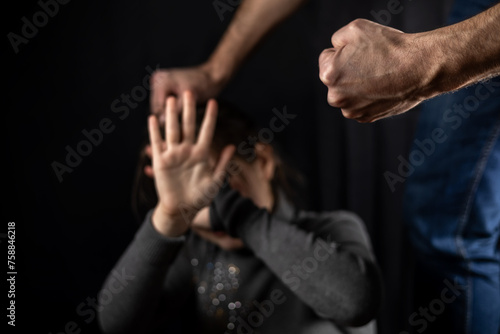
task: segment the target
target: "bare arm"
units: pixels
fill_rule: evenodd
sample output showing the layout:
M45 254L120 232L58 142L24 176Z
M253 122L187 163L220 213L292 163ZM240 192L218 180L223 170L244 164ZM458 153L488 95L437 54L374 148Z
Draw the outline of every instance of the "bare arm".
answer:
M437 94L454 90L493 76L500 75L500 4L497 5L469 19L453 25L422 34L422 38L428 38L432 47L436 49L437 56L435 60L440 66L441 70L435 74L435 83L429 86L436 86L429 94Z
M344 116L363 122L370 122L386 117L403 113L425 100L443 93L452 91L487 78L500 74L500 4L469 19L453 25L423 33L409 34L365 20L355 20L332 35L332 48L324 50L319 58L320 78L328 88L328 101L330 105L341 108Z
M247 0L242 2L241 6L236 13L234 18L208 62L212 68L213 73L216 81L225 83L236 71L246 57L255 47L259 42L270 30L296 10L305 0Z
M296 10L306 0L244 0L241 4L229 26L213 53L205 63L194 67L165 69L156 71L152 78L151 108L154 114L160 115L164 109L165 98L169 95L179 95L186 90L192 91L196 99L201 102L214 97L221 91L245 59L269 31Z

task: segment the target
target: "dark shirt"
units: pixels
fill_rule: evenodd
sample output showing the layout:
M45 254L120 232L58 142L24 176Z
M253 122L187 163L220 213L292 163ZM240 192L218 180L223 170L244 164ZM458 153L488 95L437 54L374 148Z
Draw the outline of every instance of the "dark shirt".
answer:
M211 208L211 216L217 214L230 234L243 240L245 248L233 251L226 251L190 232L178 238L167 238L158 233L152 225L150 211L135 237L105 281L99 300L102 309L99 313L100 326L105 333L322 333L375 333L375 328L373 319L378 311L381 295L381 279L372 251L368 235L360 218L350 212L338 211L325 213L297 212L281 195L273 213L257 208L252 201L241 196L234 190L221 191ZM116 279L126 274L127 280Z

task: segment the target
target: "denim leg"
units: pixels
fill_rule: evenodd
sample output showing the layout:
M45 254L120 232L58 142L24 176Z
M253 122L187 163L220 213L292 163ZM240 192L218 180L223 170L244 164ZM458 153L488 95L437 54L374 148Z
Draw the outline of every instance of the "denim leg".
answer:
M490 141L486 142L477 165L477 172L463 214L460 219L460 224L456 236L457 245L466 262L466 267L469 274L468 279L469 292L467 308L467 333L500 333L500 251L499 247L500 209L500 116L492 130Z
M405 219L416 254L418 270L416 284L424 285L430 302L437 299L429 317L421 316L426 321L414 322L420 325L414 329L433 328L432 323L440 323L439 332L446 328L454 333L485 333L498 334L500 329L500 253L499 249L500 215L500 77L433 99L423 105L415 139L409 158L413 168L407 180L404 205ZM440 309L441 304L446 311Z

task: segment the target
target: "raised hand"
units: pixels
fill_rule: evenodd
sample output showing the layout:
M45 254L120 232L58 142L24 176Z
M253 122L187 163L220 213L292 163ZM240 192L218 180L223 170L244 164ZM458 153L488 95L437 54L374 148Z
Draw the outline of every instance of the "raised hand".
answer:
M185 91L183 96L182 126L180 126L176 109L176 97L167 97L165 116L165 140L162 139L157 118L151 115L149 119L149 129L152 158L152 165L156 188L159 200L152 217L153 224L158 231L167 236L177 236L186 232L191 222L182 212L187 206L190 210L192 218L196 211L202 209L200 203L209 204L209 196L222 178L225 172L225 168L235 150L233 144L225 147L216 161L210 154L210 148L215 128L217 113L217 104L215 100L208 101L203 121L197 139L196 135L196 107L194 97L190 91Z

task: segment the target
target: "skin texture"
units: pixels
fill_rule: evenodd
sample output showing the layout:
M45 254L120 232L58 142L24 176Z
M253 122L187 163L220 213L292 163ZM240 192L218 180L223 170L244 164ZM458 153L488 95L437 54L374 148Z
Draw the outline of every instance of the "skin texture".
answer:
M423 33L409 34L366 20L355 20L333 34L331 41L333 47L323 51L319 58L319 77L328 89L327 100L330 105L341 109L344 116L362 122L372 122L382 118L403 113L425 100L440 94L458 89L481 80L500 74L500 5L496 5L488 10L468 20L446 27Z
M420 46L405 38L405 34L398 30L380 25L367 20L357 20L337 31L332 37L332 43L334 47L323 51L319 58L320 79L328 88L327 101L332 106L341 108L344 116L362 122L397 114L412 108L424 99L419 93L422 88L420 81L426 70L422 64L416 68L411 68L406 60L410 55L416 55ZM424 61L423 57L419 62Z

